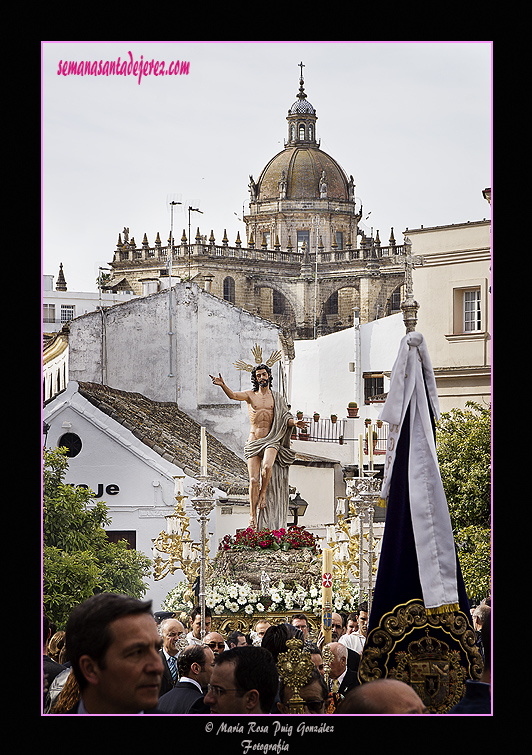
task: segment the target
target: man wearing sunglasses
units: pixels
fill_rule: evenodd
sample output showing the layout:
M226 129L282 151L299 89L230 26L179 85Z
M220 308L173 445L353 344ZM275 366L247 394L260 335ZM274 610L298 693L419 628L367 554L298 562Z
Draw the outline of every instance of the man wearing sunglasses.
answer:
M205 635L204 640L204 645L212 650L215 656L224 651L229 649L220 633L214 631Z

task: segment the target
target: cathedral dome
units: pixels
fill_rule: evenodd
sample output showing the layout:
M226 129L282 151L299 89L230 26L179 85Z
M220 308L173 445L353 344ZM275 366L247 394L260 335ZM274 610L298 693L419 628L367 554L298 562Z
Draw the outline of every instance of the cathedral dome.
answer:
M299 81L300 86L297 98L288 111L288 136L284 150L272 158L263 170L256 184L251 182L252 199L261 203L276 199L297 200L317 200L349 201L352 197L353 183L334 159L320 149L319 143L316 139L316 110L308 100L304 88L304 82L302 74Z
M346 174L336 161L325 152L314 146L305 146L289 146L270 160L263 170L257 182L258 190L257 201L266 201L279 198L283 178L286 183L285 199L298 200L319 199L321 196L328 199L349 201L349 183ZM323 176L327 188L325 192L320 193L320 182Z

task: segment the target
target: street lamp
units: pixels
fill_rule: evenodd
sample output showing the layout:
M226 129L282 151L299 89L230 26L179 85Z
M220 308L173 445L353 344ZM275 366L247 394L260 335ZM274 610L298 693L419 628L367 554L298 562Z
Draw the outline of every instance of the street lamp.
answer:
M188 231L189 239L188 237L189 245L189 280L191 280L191 226L190 213L194 211L203 214L203 212L197 208L192 208L190 205L188 208Z
M170 253L168 266L169 272L169 333L168 331L169 339L169 377L174 377L172 370L172 338L173 334L172 329L172 298L171 294L172 288L172 273L173 251L174 246L173 225L173 206L183 204L180 202L172 201L170 202L171 210L171 221L170 244Z
M304 516L305 513L308 506L308 502L301 498L299 491L298 490L295 497L289 504L289 509L294 517L294 521L291 526L297 526L298 522L298 518Z

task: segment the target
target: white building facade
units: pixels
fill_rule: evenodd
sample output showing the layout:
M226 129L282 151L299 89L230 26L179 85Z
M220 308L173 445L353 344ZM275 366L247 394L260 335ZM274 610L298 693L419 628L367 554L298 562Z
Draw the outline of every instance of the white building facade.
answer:
M486 405L491 404L492 303L491 298L491 224L488 220L445 226L408 230L407 235L411 239L413 257L422 259L422 265L415 265L413 273L414 295L419 304L417 329L424 335L434 368L441 411L464 407L468 399Z

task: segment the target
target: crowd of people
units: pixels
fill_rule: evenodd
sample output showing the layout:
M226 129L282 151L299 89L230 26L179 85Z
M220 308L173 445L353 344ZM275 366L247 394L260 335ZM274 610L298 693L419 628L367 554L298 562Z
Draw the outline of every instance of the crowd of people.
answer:
M288 650L287 642L294 638L301 640L299 647L310 659L306 684L296 692L305 714L339 713L344 714L412 714L429 712L412 687L393 678L359 684L358 668L367 633L368 606L361 603L358 611L347 615L333 612L331 639L326 643L322 631L314 641L308 619L303 613L293 614L291 623L271 624L265 620L258 620L249 634L236 630L224 636L213 629L211 611L206 607L202 623L201 607L195 606L187 617L160 612L152 614L151 603L112 593L103 593L92 597L73 610L64 631L57 632L45 616L43 623L43 712L49 714L288 714L293 712L291 701L295 693L289 676L280 675L279 656ZM471 613L484 661L484 674L480 681L467 683L465 697L450 713L489 713L491 702L490 672L491 636L491 606L481 605Z

